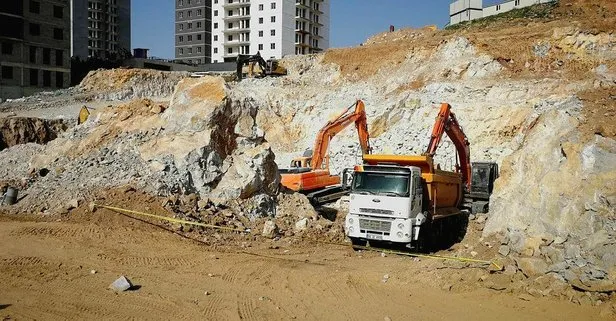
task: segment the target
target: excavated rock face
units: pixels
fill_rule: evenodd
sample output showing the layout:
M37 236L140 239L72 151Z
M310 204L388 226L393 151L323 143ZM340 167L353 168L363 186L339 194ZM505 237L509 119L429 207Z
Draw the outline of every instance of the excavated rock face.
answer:
M269 199L277 193L280 180L273 153L256 124L257 108L250 100L230 98L222 78L206 77L199 79L187 79L179 83L168 108L164 108L149 100L136 100L119 107L109 107L91 118L87 122L72 129L48 145L30 160L31 174L45 168L46 176L33 175L24 193L28 195L19 205L30 211L54 211L72 199L96 197L97 190L129 184L147 192L159 195L199 193L202 198L218 199L222 202L232 199L248 199L260 194L267 195ZM19 173L25 178L29 173Z
M35 118L16 117L0 119L0 150L20 144L33 143L44 144L56 138L61 133L67 130L68 127L65 121L60 119L56 120L51 120Z

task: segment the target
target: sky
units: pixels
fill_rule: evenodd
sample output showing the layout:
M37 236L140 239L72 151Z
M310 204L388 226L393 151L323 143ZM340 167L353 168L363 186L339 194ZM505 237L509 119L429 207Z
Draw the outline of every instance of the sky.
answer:
M330 47L345 47L359 45L372 35L388 30L390 25L394 25L396 29L408 27L420 27L433 24L441 28L448 22L448 11L451 0L331 0L330 19ZM132 0L131 20L132 42L133 48L150 48L150 56L164 58L174 58L174 0ZM504 1L494 0L484 0L484 6Z

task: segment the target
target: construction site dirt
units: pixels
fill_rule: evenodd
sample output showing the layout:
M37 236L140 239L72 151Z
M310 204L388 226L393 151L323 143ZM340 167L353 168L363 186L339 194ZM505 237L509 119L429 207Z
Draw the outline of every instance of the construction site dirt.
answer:
M279 241L254 241L249 237L237 241L241 246L212 247L171 233L166 230L105 210L98 210L93 215L85 213L51 221L38 217L0 217L0 259L2 282L0 286L0 314L5 320L40 319L143 319L154 320L183 319L232 320L382 320L388 317L392 320L420 319L425 320L484 320L488 319L511 320L613 320L603 306L580 305L553 298L537 298L528 294L510 293L495 284L485 284L483 280L489 273L485 267L465 264L451 264L436 260L401 257L371 252L355 252L348 247ZM120 275L126 275L140 289L116 294L106 288Z

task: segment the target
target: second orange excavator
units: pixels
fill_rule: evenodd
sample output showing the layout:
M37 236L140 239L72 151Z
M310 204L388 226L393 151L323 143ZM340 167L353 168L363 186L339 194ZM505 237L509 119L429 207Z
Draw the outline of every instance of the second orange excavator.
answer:
M295 158L291 163L291 168L287 169L280 169L282 185L294 191L306 193L313 204L318 205L336 200L346 193L344 188L341 184L340 176L331 174L329 170L329 157L328 152L329 144L332 138L351 124L354 123L357 130L362 151L362 155L370 153L369 136L364 102L358 99L354 104L350 106L332 120L328 121L324 127L318 133L312 152L305 153L302 157Z

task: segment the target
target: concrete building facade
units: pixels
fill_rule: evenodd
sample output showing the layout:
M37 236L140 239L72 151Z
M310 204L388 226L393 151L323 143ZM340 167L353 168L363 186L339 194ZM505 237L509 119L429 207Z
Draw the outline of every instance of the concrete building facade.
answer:
M556 0L513 0L490 6L483 8L483 0L457 0L450 4L450 26L461 22L474 20L507 12L512 10L526 7L538 4L553 2Z
M71 4L71 56L87 59L89 57L95 57L103 59L108 59L130 54L131 46L131 19L130 15L131 7L131 0L70 0Z
M70 0L12 0L10 1L0 1L0 99L15 98L30 95L38 91L69 87L70 80Z
M200 64L211 63L212 25L212 0L175 0L175 59L181 61L193 64Z
M238 54L253 54L260 52L265 59L272 58L280 58L286 55L317 53L329 47L329 20L330 4L329 0L212 0L212 62L227 62L236 60Z

